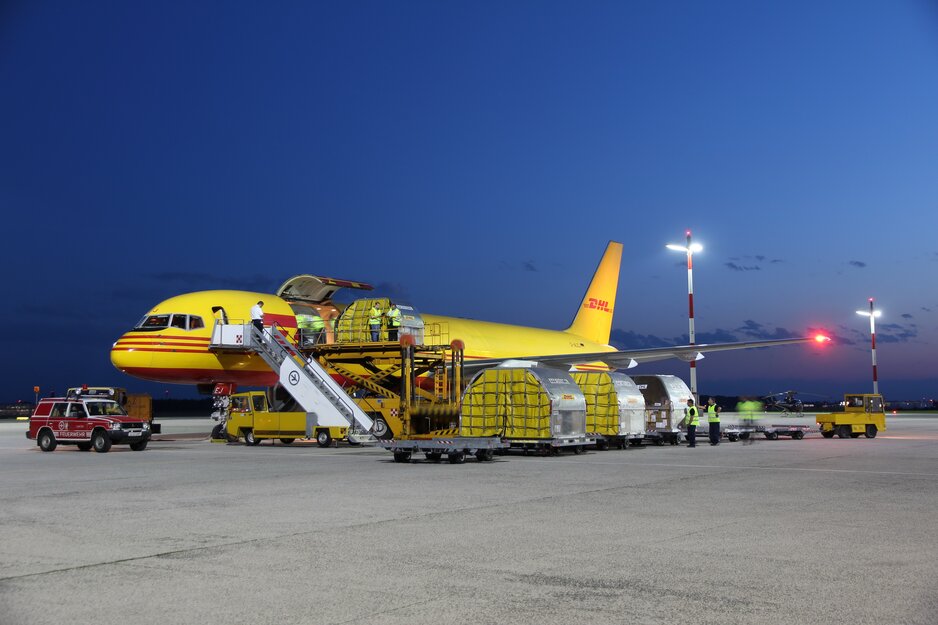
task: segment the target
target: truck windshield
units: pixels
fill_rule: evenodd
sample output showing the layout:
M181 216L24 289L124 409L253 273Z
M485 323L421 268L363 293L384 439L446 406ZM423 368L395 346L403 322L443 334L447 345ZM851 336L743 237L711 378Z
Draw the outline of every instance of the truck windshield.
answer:
M86 403L89 412L91 416L127 416L127 414L121 406L115 402L107 401L95 401Z

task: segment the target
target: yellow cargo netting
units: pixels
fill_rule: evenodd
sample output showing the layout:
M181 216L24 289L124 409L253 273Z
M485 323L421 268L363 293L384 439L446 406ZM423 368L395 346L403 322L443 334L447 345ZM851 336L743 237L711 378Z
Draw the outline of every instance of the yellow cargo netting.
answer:
M571 375L586 397L586 432L612 436L619 434L619 410L618 393L608 372L571 372Z
M533 373L525 369L489 369L478 375L464 393L460 425L460 435L469 437L503 435L509 438L528 439L551 439L551 402L549 396Z

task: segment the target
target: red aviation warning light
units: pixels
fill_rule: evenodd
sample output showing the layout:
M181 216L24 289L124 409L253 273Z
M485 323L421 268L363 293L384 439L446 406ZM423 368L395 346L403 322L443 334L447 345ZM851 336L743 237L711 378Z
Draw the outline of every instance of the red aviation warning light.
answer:
M817 343L821 344L826 343L831 341L831 338L823 334L819 333L814 336L814 341Z

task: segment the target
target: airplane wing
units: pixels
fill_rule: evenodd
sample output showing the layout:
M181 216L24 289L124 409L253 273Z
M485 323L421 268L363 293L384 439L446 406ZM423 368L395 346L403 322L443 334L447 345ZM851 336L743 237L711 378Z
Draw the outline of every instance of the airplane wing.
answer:
M778 346L782 345L829 341L827 337L820 338L816 336L785 339L780 339L714 344L701 344L629 350L555 355L521 356L509 359L497 359L475 360L465 363L466 370L476 370L497 365L507 360L523 360L534 361L546 365L571 365L601 362L612 368L621 369L629 369L641 363L651 362L674 358L688 362L703 359L705 353L712 352Z

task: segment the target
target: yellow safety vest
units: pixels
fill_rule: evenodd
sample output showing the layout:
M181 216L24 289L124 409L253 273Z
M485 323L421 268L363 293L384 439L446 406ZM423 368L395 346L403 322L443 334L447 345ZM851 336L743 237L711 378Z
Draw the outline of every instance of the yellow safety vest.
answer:
M381 313L376 307L372 307L369 317L369 325L374 326L380 325L381 321Z
M719 423L720 421L719 415L717 412L717 405L708 405L707 409L708 417L708 423Z
M387 312L387 316L392 327L396 327L400 326L400 318L401 314L399 309L393 308Z
M324 321L321 317L317 315L312 315L310 323L310 328L315 331L320 331L324 329L325 325Z
M696 426L699 424L698 411L696 406L692 406L687 409L687 413L688 417L687 424L690 426Z

